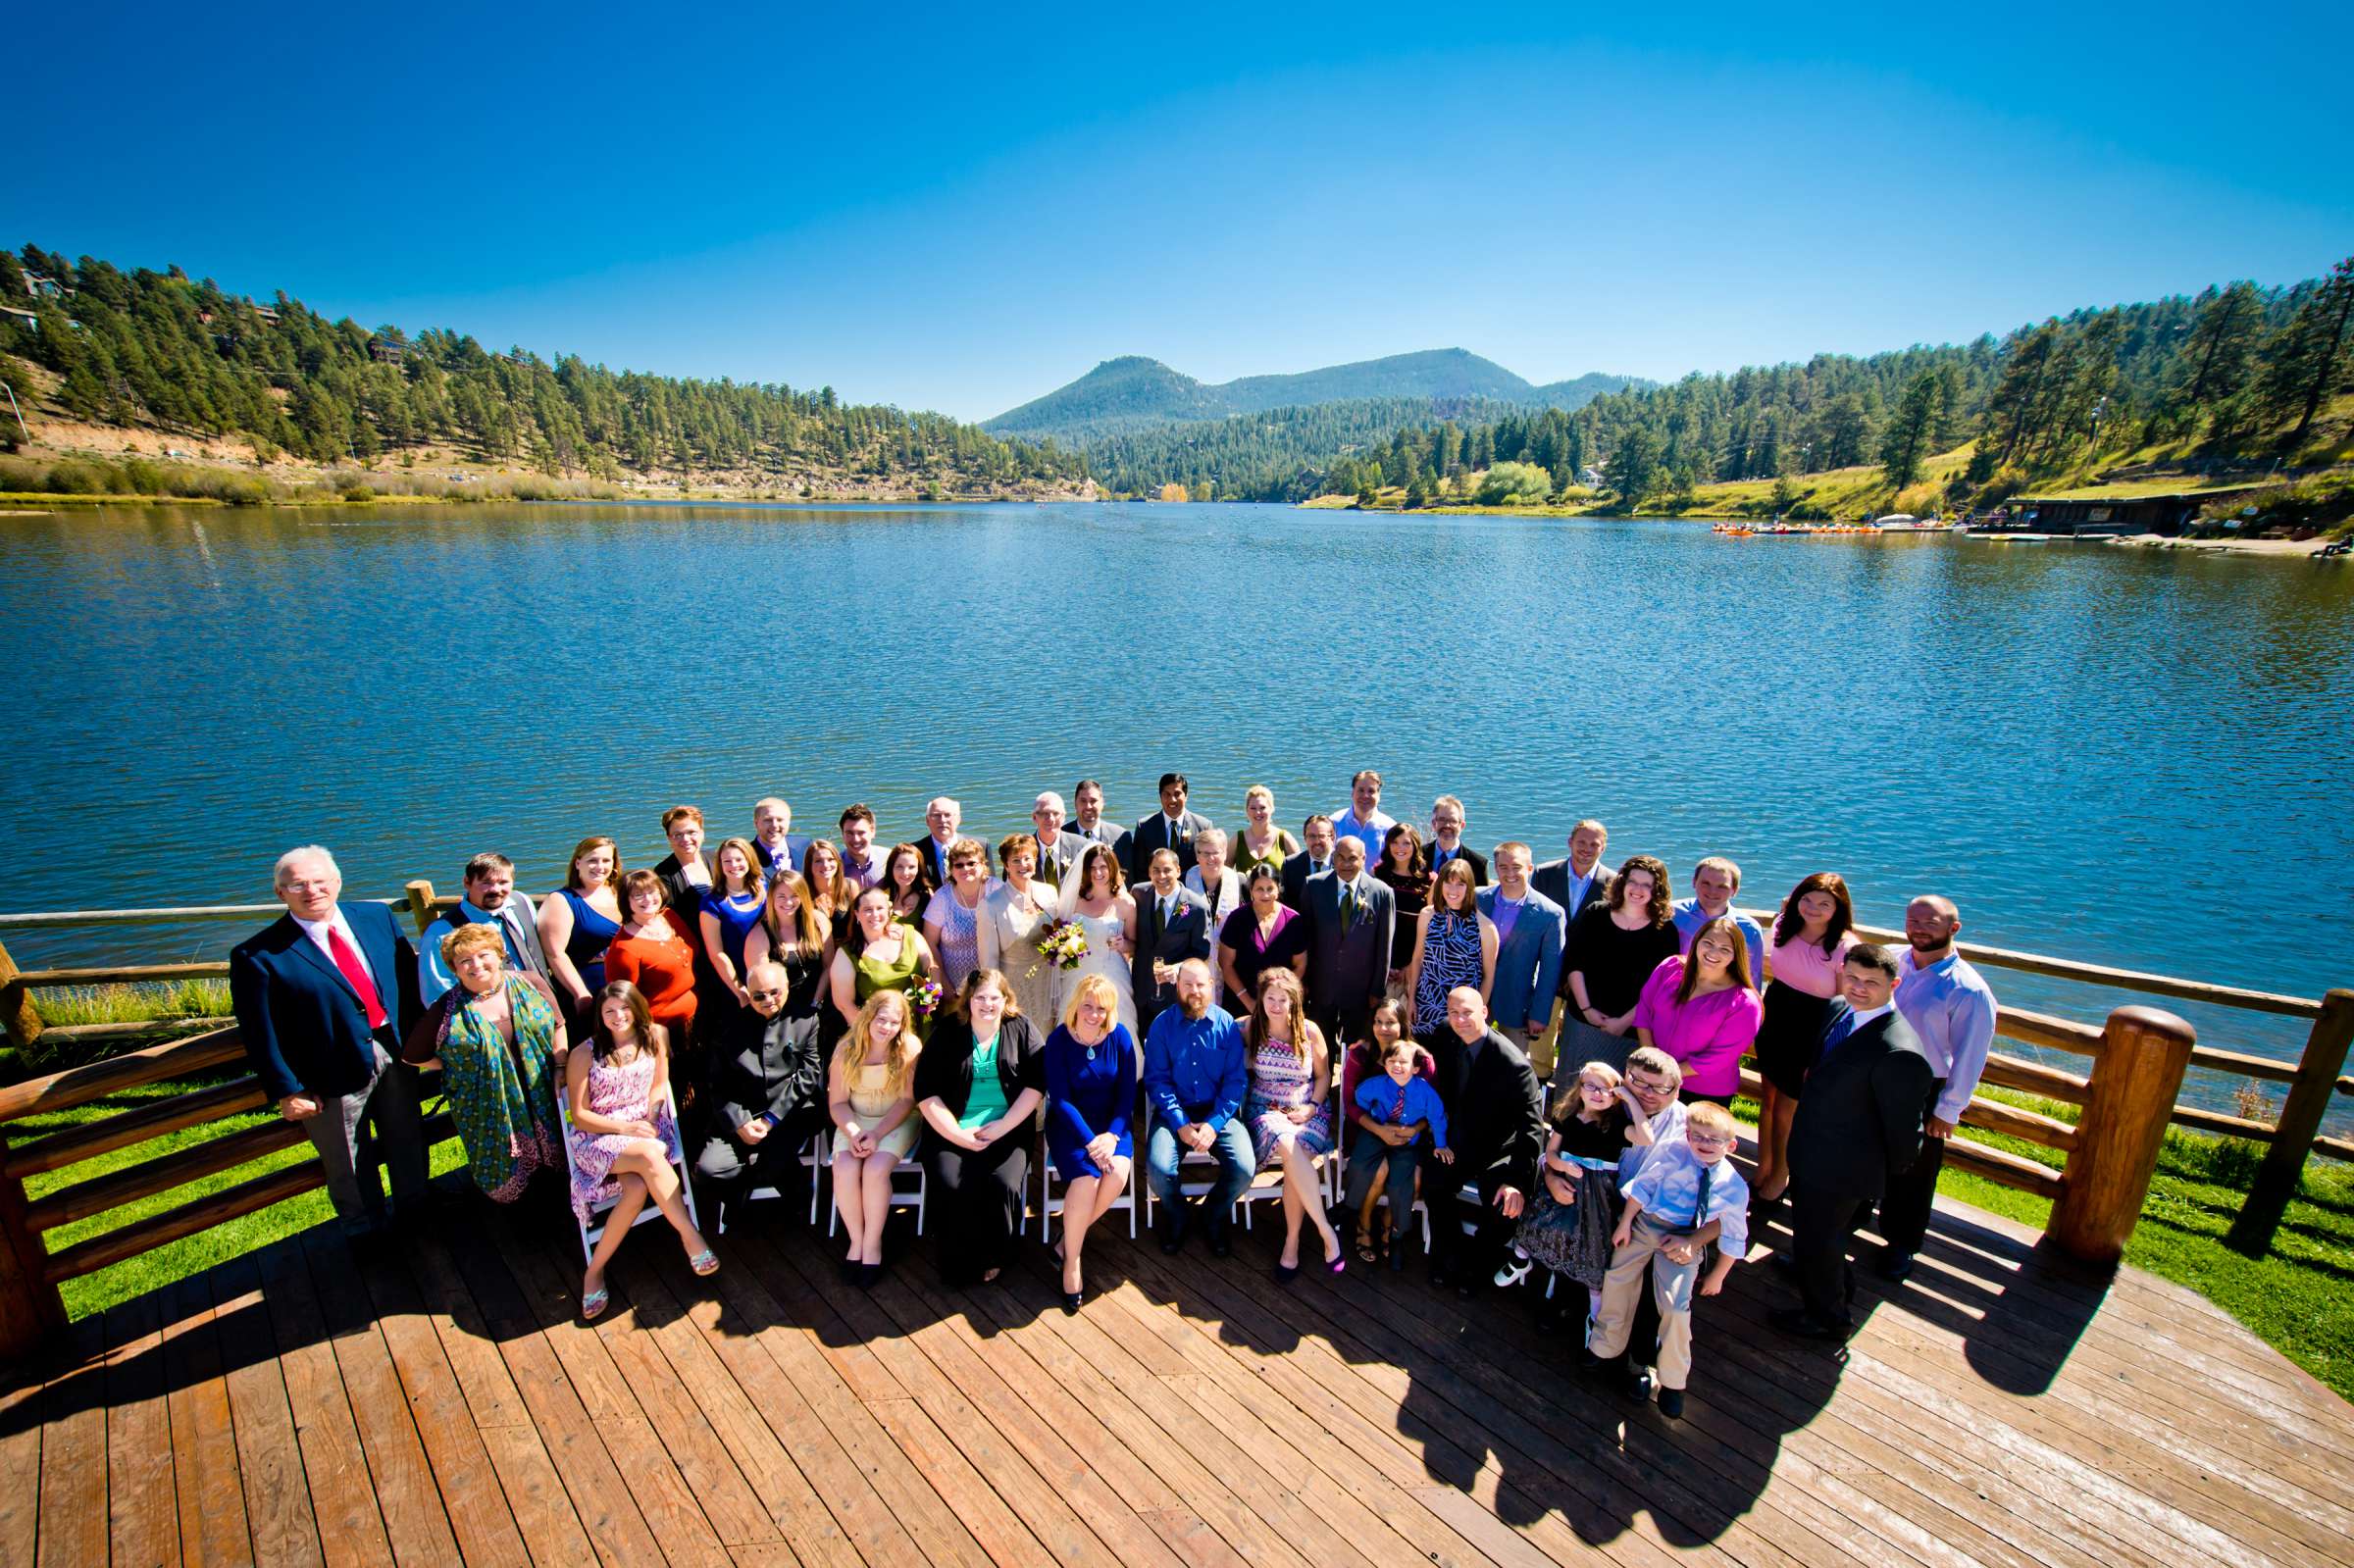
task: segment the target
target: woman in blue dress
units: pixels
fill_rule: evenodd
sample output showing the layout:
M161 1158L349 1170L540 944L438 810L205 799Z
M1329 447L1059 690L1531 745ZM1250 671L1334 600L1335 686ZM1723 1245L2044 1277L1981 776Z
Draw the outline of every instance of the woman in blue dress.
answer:
M621 929L623 913L617 892L623 869L614 839L596 835L581 841L572 854L566 885L539 904L537 923L541 945L549 959L549 977L572 1021L572 1032L579 1037L593 1022L591 1000L606 983L604 957Z
M1057 1249L1062 1269L1063 1310L1076 1314L1083 1297L1082 1253L1088 1232L1128 1189L1133 1152L1130 1117L1136 1094L1136 1043L1128 1029L1118 1021L1118 994L1110 979L1091 973L1075 981L1062 1022L1049 1035L1044 1048L1044 1068L1049 1097L1046 1131L1051 1164L1064 1179L1063 1233Z
M724 840L713 858L714 872L712 885L703 889L699 925L704 951L720 990L702 1006L749 1006L742 982L747 937L765 911L764 889L755 853L747 839L733 837ZM725 1020L713 1014L711 1024L724 1027Z

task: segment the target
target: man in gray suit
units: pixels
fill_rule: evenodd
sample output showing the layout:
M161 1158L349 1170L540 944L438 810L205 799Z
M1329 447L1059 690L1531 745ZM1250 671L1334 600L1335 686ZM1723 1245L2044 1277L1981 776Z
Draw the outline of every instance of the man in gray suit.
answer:
M1194 836L1212 826L1210 820L1186 808L1190 784L1182 774L1172 772L1162 775L1158 787L1161 810L1138 823L1128 834L1129 848L1122 852L1122 867L1130 882L1140 882L1148 876L1151 857L1156 850L1167 848L1177 856L1181 873L1196 866Z
M1035 826L1036 865L1034 876L1048 885L1059 887L1065 876L1075 867L1089 840L1064 828L1064 801L1060 794L1050 790L1040 793L1035 802L1032 816Z
M1069 828L1084 839L1108 845L1115 844L1124 831L1102 816L1104 798L1100 784L1091 779L1083 779L1075 785L1072 796L1073 819Z
M1307 879L1305 915L1310 924L1306 989L1309 1012L1333 1047L1367 1037L1371 1010L1385 996L1395 926L1394 894L1386 885L1364 874L1365 854L1358 838L1343 836L1335 840L1332 871Z
M1138 933L1134 955L1132 981L1140 1031L1149 1030L1155 1015L1176 1001L1175 983L1177 967L1188 959L1208 960L1213 937L1208 926L1208 905L1202 895L1183 886L1174 851L1163 849L1154 851L1148 864L1149 885L1133 889L1138 913Z
M1530 881L1535 889L1561 907L1567 921L1572 922L1589 906L1607 902L1614 874L1601 863L1607 844L1607 830L1599 820L1587 819L1576 824L1567 839L1567 858L1544 863L1536 869Z

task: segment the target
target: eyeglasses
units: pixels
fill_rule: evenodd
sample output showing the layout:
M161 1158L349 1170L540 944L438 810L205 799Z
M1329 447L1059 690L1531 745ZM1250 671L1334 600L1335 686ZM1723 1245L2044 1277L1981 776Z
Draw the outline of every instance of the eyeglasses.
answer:
M1722 1148L1730 1146L1737 1142L1737 1138L1732 1135L1688 1134L1687 1141L1697 1148Z
M747 992L755 1000L765 1000L782 998L786 993L782 988L770 988L768 989L752 989Z

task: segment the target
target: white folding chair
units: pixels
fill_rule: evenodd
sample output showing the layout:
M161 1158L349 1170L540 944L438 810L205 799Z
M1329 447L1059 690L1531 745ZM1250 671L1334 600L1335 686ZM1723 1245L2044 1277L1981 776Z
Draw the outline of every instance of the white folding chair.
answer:
M914 1155L903 1156L894 1171L892 1191L888 1207L892 1209L913 1208L916 1219L916 1233L919 1237L924 1234L928 1186L928 1174L925 1166ZM828 1207L828 1237L834 1236L839 1228L840 1216L838 1203ZM905 1179L912 1175L913 1187L906 1186Z
M1184 1198L1203 1198L1215 1189L1219 1160L1214 1151L1203 1152L1181 1149L1178 1170L1177 1191ZM1159 1200L1148 1174L1140 1171L1133 1174L1144 1186L1146 1206L1145 1224L1149 1229L1154 1222L1154 1209ZM1239 1207L1248 1227L1249 1221L1248 1201L1239 1200L1230 1208L1229 1219ZM1189 1181L1186 1174L1189 1169L1210 1173L1208 1179Z
M818 1211L820 1175L831 1168L828 1156L830 1133L813 1135L810 1144L794 1159L807 1171L810 1190L809 1221L814 1226ZM762 1199L777 1199L784 1195L776 1186L764 1186L747 1190L741 1199L745 1204ZM718 1234L725 1235L728 1228L728 1216L724 1205L718 1223Z
M1426 1255L1430 1252L1432 1243L1429 1208L1417 1186L1408 1214L1409 1224L1418 1216ZM1355 1130L1354 1125L1345 1121L1336 1125L1336 1137L1339 1140L1331 1162L1336 1172L1345 1172L1350 1138L1365 1136ZM1347 1197L1344 1182L1340 1192L1332 1201L1332 1212L1340 1216ZM1353 1232L1356 1222L1356 1215L1352 1211L1343 1216ZM1394 1204L1396 1199L1385 1188L1383 1198L1384 1204ZM1336 1227L1342 1222L1335 1219Z
M576 1225L580 1231L585 1263L590 1259L605 1231L604 1218L620 1199L620 1181L609 1176L590 1199L588 1223L581 1224L576 1211ZM678 1115L674 1098L671 1102L671 1124L668 1139L668 1153L681 1181L683 1198L691 1221L699 1228L692 1188L677 1126ZM568 1096L559 1094L558 1104L568 1187L573 1184L577 1171L574 1162ZM648 1199L632 1223L632 1227L664 1218L660 1208Z
M1040 1180L1039 1217L1043 1243L1051 1244L1053 1238L1053 1219L1064 1208L1064 1198L1056 1191L1056 1184L1063 1182L1049 1152L1042 1149L1039 1160ZM1122 1193L1111 1205L1112 1210L1127 1210L1130 1239L1134 1239L1138 1232L1136 1195L1140 1162L1132 1159L1128 1182ZM1024 1229L1026 1233L1028 1219L1025 1215Z

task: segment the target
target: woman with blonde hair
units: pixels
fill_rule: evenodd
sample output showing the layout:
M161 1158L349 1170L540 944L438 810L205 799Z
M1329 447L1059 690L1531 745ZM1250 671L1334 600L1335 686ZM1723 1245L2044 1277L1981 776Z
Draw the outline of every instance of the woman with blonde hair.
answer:
M787 976L787 995L780 1013L796 1021L806 1020L813 1039L821 1012L819 996L832 951L832 938L808 896L808 885L799 873L781 866L772 876L759 921L744 939L745 977L762 962L776 962Z
M881 1271L881 1247L895 1171L916 1144L920 1124L913 1120L913 1070L922 1046L912 1033L908 1000L896 990L878 990L868 997L832 1059L828 1074L828 1110L835 1127L833 1157L835 1201L849 1246L843 1264L844 1281L870 1287Z
M1127 1027L1119 1021L1117 992L1111 981L1100 975L1086 975L1074 984L1061 1021L1048 1037L1044 1049L1044 1075L1049 1100L1046 1130L1050 1163L1064 1180L1062 1238L1056 1246L1061 1267L1064 1312L1076 1313L1084 1295L1082 1253L1089 1231L1128 1189L1134 1154L1131 1122L1137 1087L1137 1044Z
M1259 1168L1283 1170L1286 1237L1277 1267L1278 1278L1288 1284L1298 1276L1302 1222L1311 1221L1324 1243L1326 1268L1337 1275L1347 1264L1341 1239L1326 1215L1317 1162L1333 1150L1333 1131L1329 1093L1331 1061L1322 1033L1305 1014L1304 985L1289 968L1266 969L1259 978L1257 999L1244 1031L1250 1088L1243 1115L1253 1137Z
M623 870L616 841L606 835L590 835L578 843L570 856L565 884L538 904L537 928L559 1000L577 1026L587 1027L592 998L605 983L604 956L624 918L617 888Z
M1262 784L1251 784L1245 795L1247 825L1236 834L1229 850L1229 865L1246 884L1256 866L1267 865L1280 876L1285 860L1301 851L1298 838L1274 823L1275 800L1270 788Z

